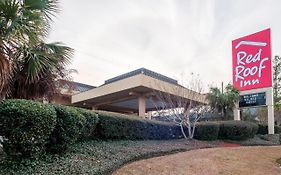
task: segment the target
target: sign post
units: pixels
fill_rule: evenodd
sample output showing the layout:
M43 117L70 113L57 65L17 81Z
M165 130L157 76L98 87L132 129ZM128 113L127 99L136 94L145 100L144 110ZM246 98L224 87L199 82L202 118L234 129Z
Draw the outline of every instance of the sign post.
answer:
M234 110L234 120L240 120L240 108L243 107L260 106L264 106L264 105L268 107L268 134L274 134L274 117L273 98L272 75L272 66L271 51L270 32L270 28L265 30L261 31L232 41L233 82L233 86L239 90L240 94L240 101L239 105L237 104Z

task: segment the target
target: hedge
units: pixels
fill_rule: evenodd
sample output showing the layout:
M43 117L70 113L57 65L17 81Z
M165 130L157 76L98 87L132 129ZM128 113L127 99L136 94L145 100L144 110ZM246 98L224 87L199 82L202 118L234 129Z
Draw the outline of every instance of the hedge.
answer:
M170 139L181 138L183 137L179 126L174 124L163 122L157 121L145 120L135 116L131 116L110 112L99 111L95 111L99 116L99 120L95 134L98 138L106 140L109 139L128 139L132 140L143 139ZM198 139L205 140L225 139L230 140L244 140L249 138L253 138L256 133L257 133L258 127L256 124L250 122L242 121L224 121L219 123L213 122L208 122L200 123L196 126L194 138Z
M217 140L218 138L219 133L219 129L220 127L218 123L212 122L200 122L202 123L198 123L195 129L194 139L205 140Z
M152 140L169 139L175 139L183 137L179 126L175 124L171 123L143 119L136 116L130 116L117 113L101 111L91 111L79 108L50 104L48 105L36 102L25 100L5 100L0 103L0 135L4 136L4 150L7 154L12 155L30 156L38 154L46 150L53 152L64 152L69 146L77 141L82 141L88 139L94 139L96 138L104 140L112 139L141 140L154 139ZM258 126L250 122L238 121L225 121L220 123L212 122L206 122L198 123L196 128L194 138L202 140L214 140L219 139L242 140L253 137L257 132Z
M179 126L174 124L164 122L141 119L140 117L124 115L110 112L96 111L99 116L99 122L97 126L96 132L96 136L101 139L105 140L110 139L128 139L132 140L143 139L153 139L157 140L162 139L172 139L181 138L182 134Z
M55 128L51 134L48 145L48 150L54 152L59 152L57 153L64 152L68 147L68 146L76 142L81 134L83 127L86 122L86 118L79 111L74 108L61 105L52 105L55 109L57 118L57 122L56 123Z
M46 142L54 128L56 123L56 113L53 107L42 103L26 100L21 100L15 99L13 100L5 100L0 103L0 135L3 136L3 149L9 156L14 157L32 157L40 154L44 149Z
M259 123L258 126L258 132L256 133L261 134L263 135L268 134L268 125L266 124ZM276 126L274 126L274 131L276 134L281 133L281 126L274 125Z
M255 134L256 134L258 129L258 125L255 124L250 122L242 121L222 121L224 122L220 122L219 137L220 139L239 140L245 140L249 138L253 138Z
M76 108L76 109L79 113L85 117L85 119L78 139L81 140L83 140L94 139L94 136L95 130L99 120L98 115L92 111L80 108Z

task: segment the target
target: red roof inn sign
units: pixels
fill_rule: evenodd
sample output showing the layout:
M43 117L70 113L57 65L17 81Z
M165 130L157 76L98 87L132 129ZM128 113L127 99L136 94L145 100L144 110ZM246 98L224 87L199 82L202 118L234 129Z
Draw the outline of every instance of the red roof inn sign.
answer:
M233 83L234 87L235 87L241 91L245 90L261 88L268 87L272 87L272 73L271 56L270 29L269 29L247 36L237 39L232 42L233 58Z
M232 52L233 74L233 86L240 91L240 106L241 104L241 97L249 96L253 100L256 95L261 93L265 94L266 100L266 106L268 106L268 130L269 134L274 134L274 123L273 100L272 77L272 71L271 48L270 33L270 29L265 30L261 31L232 41ZM236 120L240 120L240 116L239 107L234 110L234 115Z

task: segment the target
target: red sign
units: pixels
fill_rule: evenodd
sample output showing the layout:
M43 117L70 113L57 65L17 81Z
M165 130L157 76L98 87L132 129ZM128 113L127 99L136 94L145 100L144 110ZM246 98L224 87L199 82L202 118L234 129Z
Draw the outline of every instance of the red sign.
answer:
M268 87L272 87L272 71L271 52L270 33L270 29L266 29L257 33L252 34L232 41L233 73L233 84L239 91L261 88Z

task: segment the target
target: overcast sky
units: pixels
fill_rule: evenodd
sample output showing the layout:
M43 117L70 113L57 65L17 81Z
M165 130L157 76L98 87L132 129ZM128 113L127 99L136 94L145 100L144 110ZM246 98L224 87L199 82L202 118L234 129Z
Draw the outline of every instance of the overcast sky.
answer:
M139 68L144 67L178 80L190 78L190 72L198 73L205 85L218 85L223 81L227 83L232 81L231 70L231 41L239 37L246 35L268 28L272 29L272 55L281 54L281 0L78 0L60 0L61 11L52 26L49 41L60 41L76 50L71 68L77 69L79 73L73 75L75 81L97 86L102 84L107 79Z

